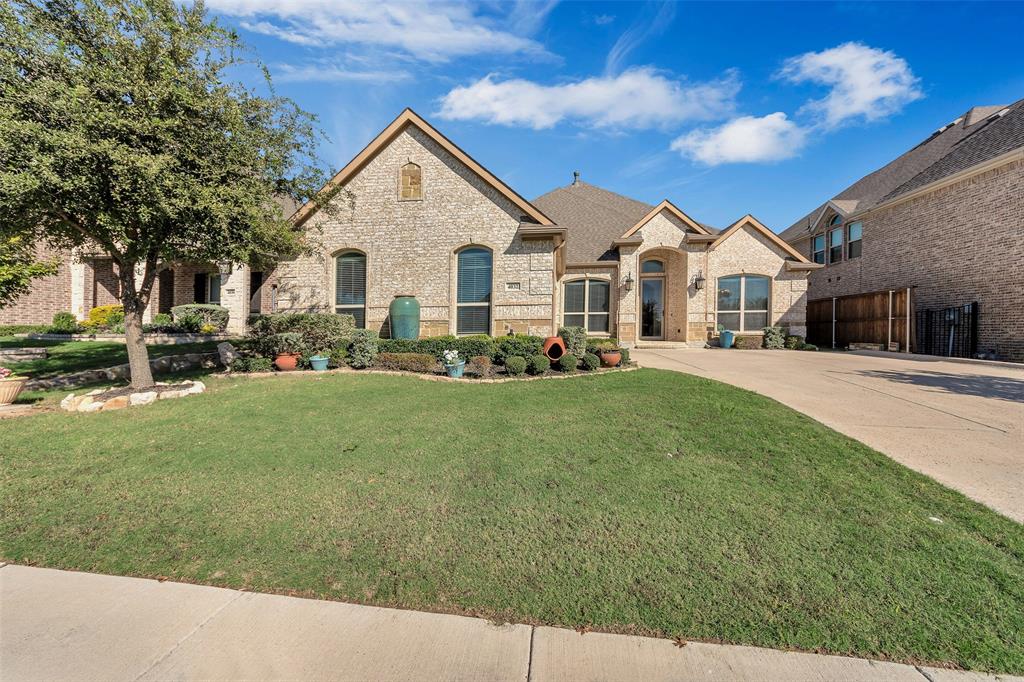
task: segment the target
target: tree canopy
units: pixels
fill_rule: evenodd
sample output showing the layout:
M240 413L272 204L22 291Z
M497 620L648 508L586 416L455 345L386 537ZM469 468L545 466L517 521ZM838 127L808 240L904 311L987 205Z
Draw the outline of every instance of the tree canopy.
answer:
M0 236L0 308L12 303L16 298L30 291L32 280L57 273L57 263L52 260L40 261L36 259L35 250L22 236L4 237Z

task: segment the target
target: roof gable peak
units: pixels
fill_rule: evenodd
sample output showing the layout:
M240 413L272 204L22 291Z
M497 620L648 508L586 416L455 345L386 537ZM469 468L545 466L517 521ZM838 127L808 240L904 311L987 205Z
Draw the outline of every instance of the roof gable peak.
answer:
M706 228L692 219L670 201L665 198L638 222L623 234L619 239L626 239L630 237L638 231L651 220L661 212L666 211L681 221L690 229L696 233L706 235L711 233Z

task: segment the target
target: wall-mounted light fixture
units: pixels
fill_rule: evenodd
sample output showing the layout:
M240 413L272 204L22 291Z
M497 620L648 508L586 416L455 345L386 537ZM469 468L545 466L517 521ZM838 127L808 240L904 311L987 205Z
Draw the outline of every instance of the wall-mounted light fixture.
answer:
M695 290L699 291L703 289L706 281L701 271L698 272L694 279L694 284Z
M627 273L626 277L623 283L624 287L627 292L631 291L633 286L634 281L631 275L631 273Z
M219 271L222 276L227 276L231 274L233 266L231 260L225 260L217 263Z

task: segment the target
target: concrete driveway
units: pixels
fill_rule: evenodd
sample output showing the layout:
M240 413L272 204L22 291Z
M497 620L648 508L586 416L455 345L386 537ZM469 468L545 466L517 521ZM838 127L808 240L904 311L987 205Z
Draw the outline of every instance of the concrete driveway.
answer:
M878 356L859 353L776 351L744 351L713 349L637 350L631 356L643 366L673 370L710 378L764 394L878 450L909 467L923 473L1024 524L1024 367L977 363L953 362L927 356Z

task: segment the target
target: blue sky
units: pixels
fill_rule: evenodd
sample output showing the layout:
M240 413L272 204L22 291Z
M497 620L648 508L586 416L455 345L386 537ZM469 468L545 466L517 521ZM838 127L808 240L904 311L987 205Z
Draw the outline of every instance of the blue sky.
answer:
M339 169L406 106L411 107L528 199L567 183L577 168L586 181L653 204L667 197L697 220L721 227L750 212L778 232L856 179L886 163L974 105L1005 104L1024 97L1024 53L1006 37L1024 26L1024 3L771 3L397 2L354 3L343 0L207 0L211 10L239 33L269 67L278 91L317 115L328 139L318 152L326 165Z

